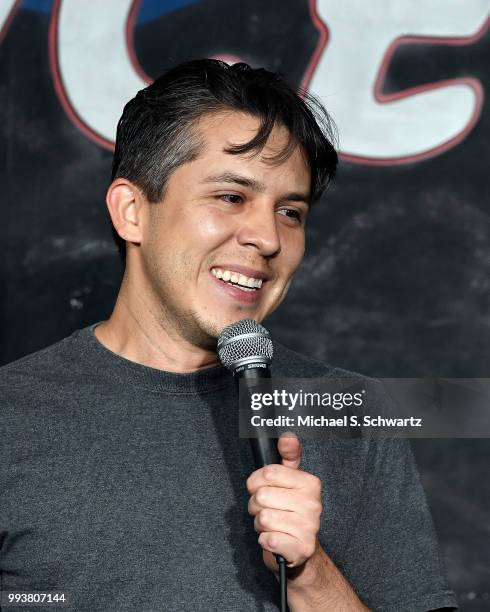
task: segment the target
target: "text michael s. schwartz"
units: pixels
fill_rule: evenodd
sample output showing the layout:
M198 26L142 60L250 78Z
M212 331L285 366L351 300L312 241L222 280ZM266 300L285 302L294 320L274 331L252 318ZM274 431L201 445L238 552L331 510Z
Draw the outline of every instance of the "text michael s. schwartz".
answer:
M360 420L358 416L352 415L335 418L331 418L324 416L314 417L310 415L293 417L282 415L271 418L262 417L258 415L253 415L250 420L252 427L340 427L422 427L422 419L413 417L399 418L364 415Z
M311 407L315 406L330 407L336 410L340 410L346 407L357 407L362 406L364 397L363 398L364 391L355 393L347 393L341 392L330 394L332 393L304 392L301 389L299 392L291 393L284 390L275 390L270 393L253 393L250 397L250 406L252 410L259 410L265 407L283 407L292 410L296 407Z

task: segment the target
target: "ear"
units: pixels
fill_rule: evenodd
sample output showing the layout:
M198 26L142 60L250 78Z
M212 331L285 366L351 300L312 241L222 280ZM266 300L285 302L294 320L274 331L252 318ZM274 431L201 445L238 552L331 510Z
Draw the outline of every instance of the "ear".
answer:
M141 192L135 185L123 178L117 178L110 186L106 195L106 201L113 226L121 238L126 241L140 244L142 239L143 211L142 210L145 198Z

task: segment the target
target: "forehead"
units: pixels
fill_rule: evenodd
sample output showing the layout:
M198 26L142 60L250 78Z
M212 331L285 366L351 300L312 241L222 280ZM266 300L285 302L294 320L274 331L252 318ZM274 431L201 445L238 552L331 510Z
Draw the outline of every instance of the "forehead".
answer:
M202 161L220 163L226 158L227 164L234 163L241 166L245 164L263 167L263 171L276 169L283 172L287 170L289 174L293 174L298 181L309 181L310 169L300 146L296 147L290 157L279 163L271 163L270 158L276 156L282 152L288 144L290 137L289 129L281 125L275 125L264 147L260 152L252 151L242 154L231 154L225 150L230 147L247 143L255 137L260 126L260 120L248 114L231 110L206 115L201 118L196 125L197 135L203 146L202 151L199 157Z

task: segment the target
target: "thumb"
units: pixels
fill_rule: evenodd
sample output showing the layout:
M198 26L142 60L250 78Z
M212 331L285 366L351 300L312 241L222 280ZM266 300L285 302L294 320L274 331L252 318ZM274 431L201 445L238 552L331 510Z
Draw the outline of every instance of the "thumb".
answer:
M300 441L296 434L292 432L284 432L279 437L277 445L279 453L282 459L282 465L296 469L299 467L301 460L301 454L302 450Z

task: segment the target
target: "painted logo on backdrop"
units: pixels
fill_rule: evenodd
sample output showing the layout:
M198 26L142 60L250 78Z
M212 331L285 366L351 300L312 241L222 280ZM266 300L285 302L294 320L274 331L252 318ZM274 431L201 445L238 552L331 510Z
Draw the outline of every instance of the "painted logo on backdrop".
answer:
M393 165L434 156L454 146L466 137L478 120L483 102L483 88L478 80L470 76L460 76L388 94L382 94L383 82L395 50L401 44L468 45L479 39L488 28L486 0L394 0L388 4L383 0L345 0L340 3L335 0L310 0L310 17L319 34L318 43L305 72L302 85L319 96L339 127L341 153L344 158L357 163ZM173 0L165 3L135 0L105 0L94 5L73 0L29 0L28 4L49 6L51 21L49 37L50 63L56 92L68 116L86 136L107 148L112 148L118 118L125 102L150 81L141 68L134 52L133 38L136 16L140 21L143 13L149 18L195 3L197 0ZM5 34L16 11L27 3L0 0L1 36ZM238 61L238 56L224 53L219 56L226 61Z

